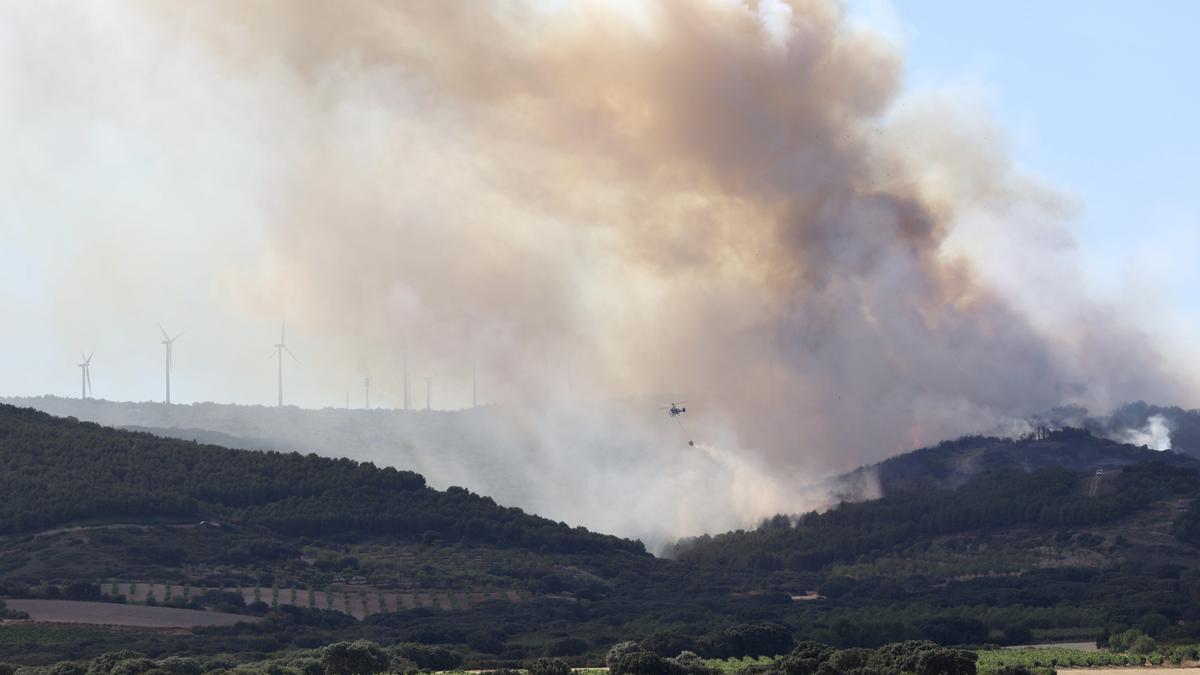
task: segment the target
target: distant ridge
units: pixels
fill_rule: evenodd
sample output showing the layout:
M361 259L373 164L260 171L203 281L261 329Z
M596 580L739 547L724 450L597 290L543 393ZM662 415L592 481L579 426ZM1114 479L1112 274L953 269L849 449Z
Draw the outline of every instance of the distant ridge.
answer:
M1011 439L982 436L969 436L908 452L845 474L832 482L849 496L860 493L868 497L932 489L956 489L981 473L1005 469L1017 469L1027 472L1048 468L1061 467L1078 474L1118 468L1152 460L1183 468L1200 468L1200 461L1191 455L1168 451L1158 451L1101 438L1083 429L1066 428L1035 437Z

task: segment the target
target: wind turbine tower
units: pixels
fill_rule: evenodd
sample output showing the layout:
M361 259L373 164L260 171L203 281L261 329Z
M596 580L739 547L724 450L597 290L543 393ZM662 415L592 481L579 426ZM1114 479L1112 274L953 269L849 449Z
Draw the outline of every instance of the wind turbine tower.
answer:
M427 386L426 411L431 410L431 387L432 377L427 377L425 378Z
M298 358L288 348L285 343L285 325L281 323L281 336L280 343L275 345L275 349L271 355L277 357L278 363L278 407L284 406L283 399L282 357L285 351L290 356L299 364Z
M171 379L171 373L173 366L173 344L182 334L177 335L173 338L169 337L164 328L160 324L160 329L164 339L162 342L165 348L165 369L166 377L165 404L171 404L171 395L170 391Z
M408 367L407 352L407 343L405 342L402 348L403 378L403 407L406 412L410 409L410 391Z
M90 362L94 353L85 356L81 351L82 363L78 364L81 369L81 399L85 399L89 398L91 393L90 370Z
M472 368L472 408L477 407L477 364L473 363Z
M365 397L365 405L366 409L370 410L370 400L369 396L370 392L370 384L369 375L364 377Z

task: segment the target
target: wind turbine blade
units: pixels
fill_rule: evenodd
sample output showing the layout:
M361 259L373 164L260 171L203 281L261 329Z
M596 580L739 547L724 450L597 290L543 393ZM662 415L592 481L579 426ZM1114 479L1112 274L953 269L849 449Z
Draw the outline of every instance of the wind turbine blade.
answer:
M280 351L278 347L272 351L269 355L268 358L273 358L277 356L279 352Z
M169 337L167 333L160 323L160 331L161 331L164 338L164 340L169 340Z
M94 351L88 355L86 359L86 363L90 365L91 360L94 355Z
M285 342L285 323L281 323L281 344Z
M299 359L290 351L290 349L285 346L281 345L284 350L298 363L300 363Z
M181 337L184 333L180 332L182 333L176 335L175 337L170 339L171 342L173 342Z

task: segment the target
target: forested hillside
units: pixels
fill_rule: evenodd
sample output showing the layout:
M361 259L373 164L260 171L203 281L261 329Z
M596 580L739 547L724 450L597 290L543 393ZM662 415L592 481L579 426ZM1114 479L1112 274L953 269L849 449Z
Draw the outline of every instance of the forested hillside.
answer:
M680 559L700 564L746 566L762 569L818 570L827 565L902 546L919 546L939 536L987 528L1010 528L1020 526L1051 529L1085 526L1114 521L1158 500L1192 496L1200 485L1200 476L1195 469L1186 469L1155 461L1130 466L1097 482L1095 495L1076 473L1063 468L1045 468L1028 473L1012 468L978 474L956 490L905 491L862 503L844 503L824 513L809 512L794 520L780 514L753 531L701 537L682 543L676 551Z
M428 537L557 552L611 551L644 552L640 543L578 529L495 504L492 500L455 487L442 492L427 487L421 474L352 461L291 453L243 451L103 428L95 424L53 417L33 410L0 405L0 534L32 532L76 522L155 517L202 518L260 527L288 536L316 536L351 533L389 535L417 542Z
M913 454L907 461L977 462L961 486L894 491L880 499L841 505L826 512L770 518L757 529L701 538L679 546L676 561L650 557L639 544L531 516L460 489L434 491L415 473L310 455L241 451L111 429L7 406L0 411L0 596L162 603L258 615L262 622L184 634L0 630L0 660L45 663L130 646L154 656L221 652L252 660L360 637L469 666L514 665L531 656L566 656L579 665L595 663L611 645L630 638L666 655L686 648L710 657L779 653L798 640L812 639L840 647L874 647L897 640L926 639L949 645L1103 638L1135 627L1163 642L1200 639L1200 529L1194 503L1200 477L1189 459L1102 442L1073 433L1023 442L963 440ZM384 602L404 595L491 596L445 609ZM1117 462L1100 477L1071 463L1096 458ZM194 594L146 597L150 585L193 588ZM354 618L327 600L333 596L374 611ZM1036 451L1038 464L1027 472L1022 459ZM297 590L311 601L296 604Z
M957 488L979 474L991 471L1015 469L1027 472L1045 468L1062 468L1081 474L1114 469L1143 462L1154 461L1183 468L1200 469L1200 461L1190 455L1171 451L1163 452L1113 441L1078 428L1066 428L1053 431L1043 431L1018 439L981 436L967 436L908 452L846 474L833 481L834 485L852 486L857 490L876 491L883 494Z

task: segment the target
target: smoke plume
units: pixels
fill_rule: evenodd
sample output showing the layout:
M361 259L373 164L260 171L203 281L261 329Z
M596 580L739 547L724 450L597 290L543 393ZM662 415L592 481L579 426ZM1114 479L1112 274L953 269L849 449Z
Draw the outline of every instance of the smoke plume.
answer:
M1159 451L1170 450L1172 446L1170 428L1165 418L1161 415L1154 415L1148 419L1146 426L1140 430L1128 429L1121 440L1127 443L1140 446Z
M132 135L177 149L161 165L183 177L164 189L178 198L163 219L203 202L221 234L244 233L260 246L230 265L220 244L191 253L209 266L222 311L245 316L288 316L293 334L320 336L323 351L305 358L306 386L340 402L347 372L372 375L372 398L398 406L402 357L413 367L413 404L424 403L424 375L434 376L434 405L465 405L473 368L484 400L503 405L512 421L559 454L562 472L593 442L594 425L542 426L547 409L586 411L597 401L627 400L649 409L687 398L686 431L637 435L644 422L605 418L647 456L692 440L752 516L809 505L812 498L787 492L791 476L841 469L1067 403L1103 408L1138 397L1186 401L1192 390L1167 372L1152 342L1082 290L1070 248L1068 201L1014 168L987 116L940 93L904 93L902 54L884 38L849 24L840 5L828 0L649 0L638 2L304 2L266 0L135 6L112 18L64 19L85 55L119 41L109 22L129 28L126 63L155 62L147 77L161 89L145 91L129 69L94 72L65 54L33 71L56 91L94 100L117 145ZM584 467L609 467L619 483L620 465L590 457ZM33 32L24 48L42 50L51 38ZM99 228L122 217L119 211L97 216Z

